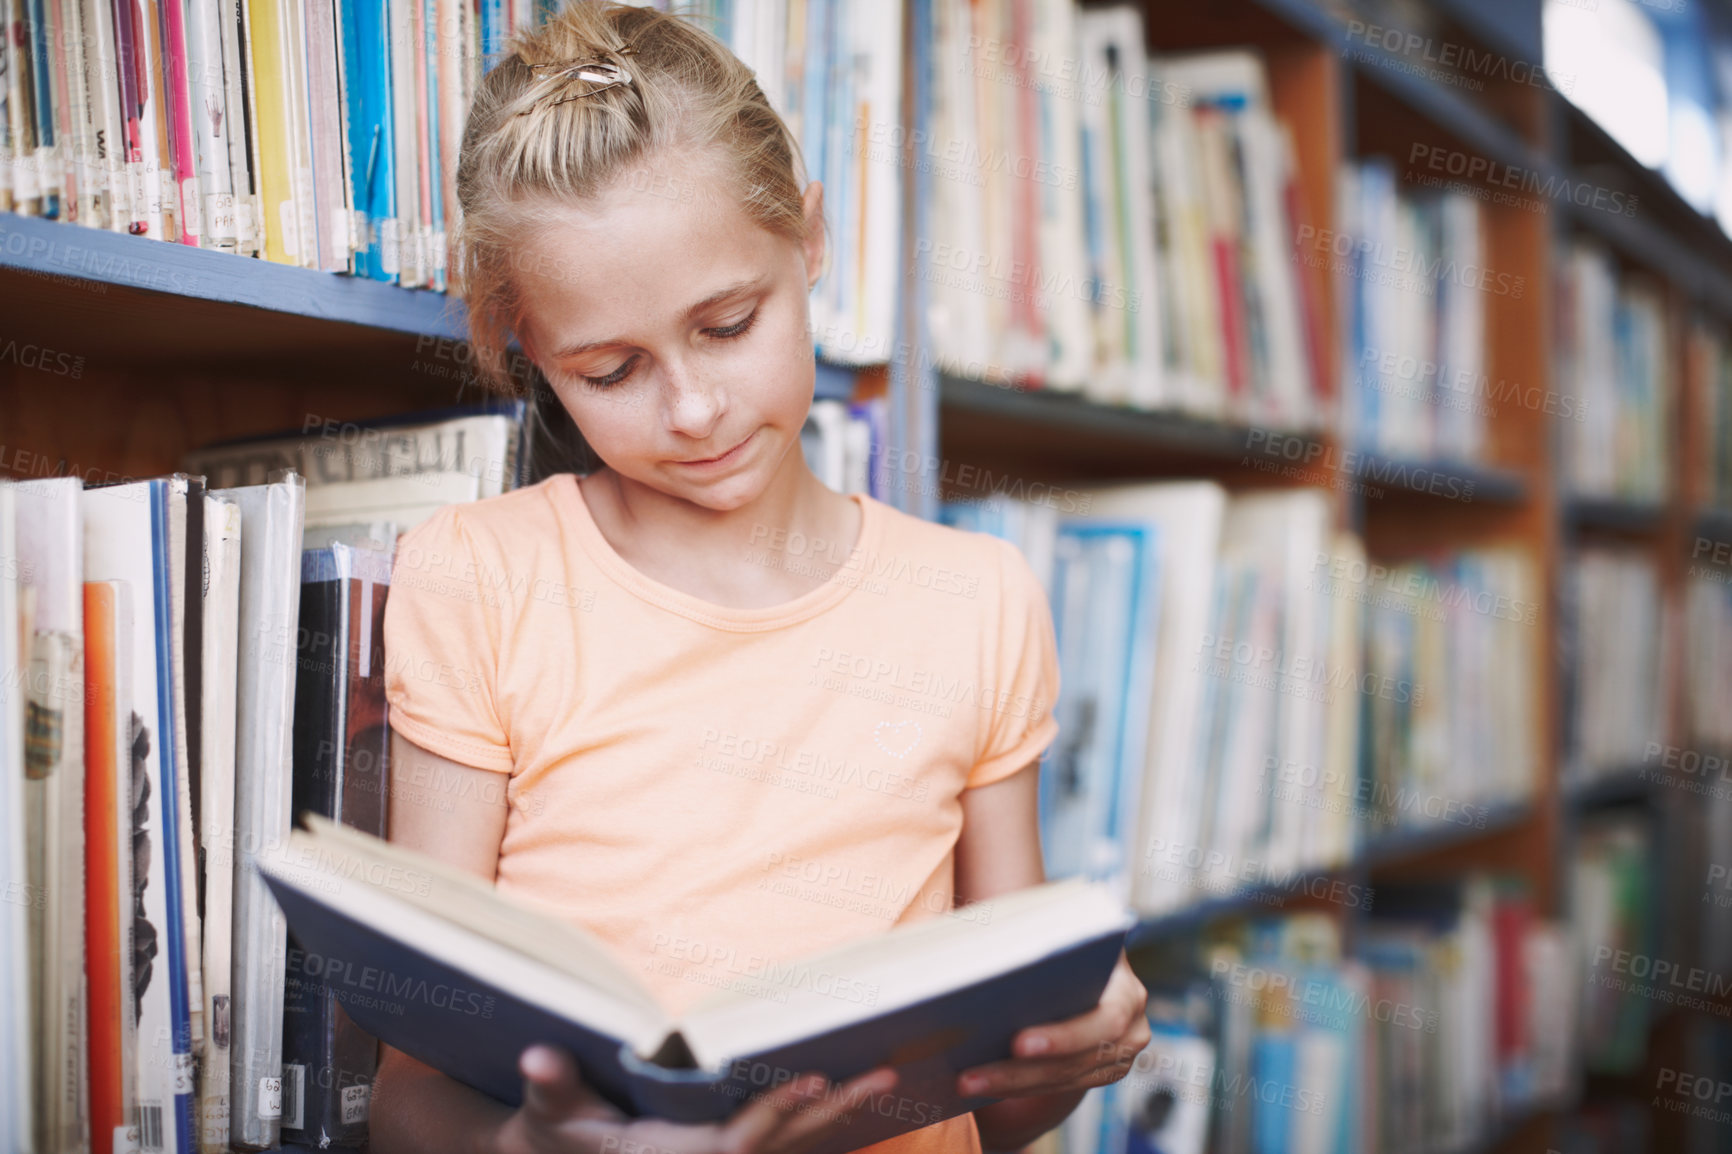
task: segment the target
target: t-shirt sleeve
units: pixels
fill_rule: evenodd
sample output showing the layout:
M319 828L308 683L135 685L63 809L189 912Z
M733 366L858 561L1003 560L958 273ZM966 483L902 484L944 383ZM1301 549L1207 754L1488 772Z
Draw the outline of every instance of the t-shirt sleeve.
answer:
M446 507L401 538L385 612L386 691L392 727L416 744L433 753L471 767L510 773L514 763L496 698L499 643L498 607L482 595L473 541L462 524L456 507Z
M983 712L983 744L965 786L971 789L1005 779L1040 757L1058 733L1053 710L1059 687L1059 669L1053 622L1046 595L1021 552L1007 542L999 541L1000 580L996 646L997 660L995 698Z

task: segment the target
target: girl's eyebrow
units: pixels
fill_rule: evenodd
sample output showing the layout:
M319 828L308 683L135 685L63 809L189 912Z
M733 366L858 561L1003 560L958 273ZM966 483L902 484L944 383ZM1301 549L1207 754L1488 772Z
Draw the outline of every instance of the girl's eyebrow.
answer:
M742 296L759 289L764 283L766 278L760 276L731 284L686 308L681 315L682 322L689 323L694 317L715 306L738 296ZM565 359L598 349L629 343L618 338L578 343L562 347L553 355L557 359Z

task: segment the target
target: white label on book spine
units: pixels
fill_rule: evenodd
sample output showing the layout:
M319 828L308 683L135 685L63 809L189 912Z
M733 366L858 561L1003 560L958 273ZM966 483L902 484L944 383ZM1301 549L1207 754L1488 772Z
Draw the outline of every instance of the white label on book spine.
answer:
M189 176L182 180L180 188L181 194L181 201L184 217L184 231L195 236L203 236L203 231L200 204L199 186L195 177Z
M179 1094L190 1094L194 1092L194 1059L190 1052L174 1054L174 1093Z
M446 233L442 230L433 232L431 241L433 266L435 270L442 272L446 270L447 264L447 256Z
M368 1121L371 1084L362 1083L341 1089L341 1117L343 1125L357 1125Z
M280 1117L282 1112L282 1077L267 1077L259 1079L258 1096L258 1114L263 1119L275 1119Z
M234 205L234 213L237 243L243 248L250 248L256 244L257 234L253 205L251 198L247 196L237 196Z
M113 1154L138 1154L138 1129L134 1126L118 1126L113 1129L112 1146Z
M398 221L394 218L387 218L379 222L380 236L380 258L383 271L388 275L396 276L400 271L400 253Z
M39 196L40 192L33 158L25 157L14 157L12 164L14 196L19 200L33 200Z
M61 187L61 168L58 158L58 149L54 146L38 148L37 155L38 165L44 189L51 193L58 192Z
M345 258L354 251L354 244L351 232L351 221L350 210L341 206L332 209L332 226L333 246L339 257Z
M204 207L204 235L217 242L234 242L237 237L236 203L232 193L214 193L206 196Z

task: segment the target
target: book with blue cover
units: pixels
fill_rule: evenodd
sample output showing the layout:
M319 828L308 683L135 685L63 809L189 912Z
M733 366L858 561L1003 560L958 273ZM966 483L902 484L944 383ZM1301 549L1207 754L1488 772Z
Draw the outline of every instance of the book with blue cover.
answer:
M572 1052L588 1085L627 1114L694 1123L718 1121L770 1086L811 1071L838 1083L888 1064L899 1072L892 1109L862 1109L834 1150L853 1149L990 1104L954 1092L963 1069L1009 1057L1012 1038L1023 1028L1082 1014L1097 1004L1132 920L1105 888L1076 879L1036 887L981 903L990 917L929 919L815 956L776 964L787 999L769 1000L741 991L719 991L676 1020L671 1018L603 942L568 922L434 859L308 814L282 853L259 858L260 869L299 943L318 956L347 1014L379 1040L508 1105L521 1101L520 1053L532 1043L556 1044ZM870 998L837 997L838 981L872 993Z

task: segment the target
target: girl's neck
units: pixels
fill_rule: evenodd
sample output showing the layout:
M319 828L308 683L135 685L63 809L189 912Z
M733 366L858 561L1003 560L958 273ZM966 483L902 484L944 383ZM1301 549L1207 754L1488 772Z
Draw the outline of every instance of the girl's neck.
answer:
M592 518L603 537L619 556L645 577L697 598L731 608L767 608L795 599L827 583L836 567L829 558L847 556L860 536L862 517L857 503L826 488L808 469L797 447L770 486L751 503L729 511L705 508L638 483L605 468L582 479L578 485ZM793 539L847 542L847 548L822 551L823 556L782 556L773 544Z

